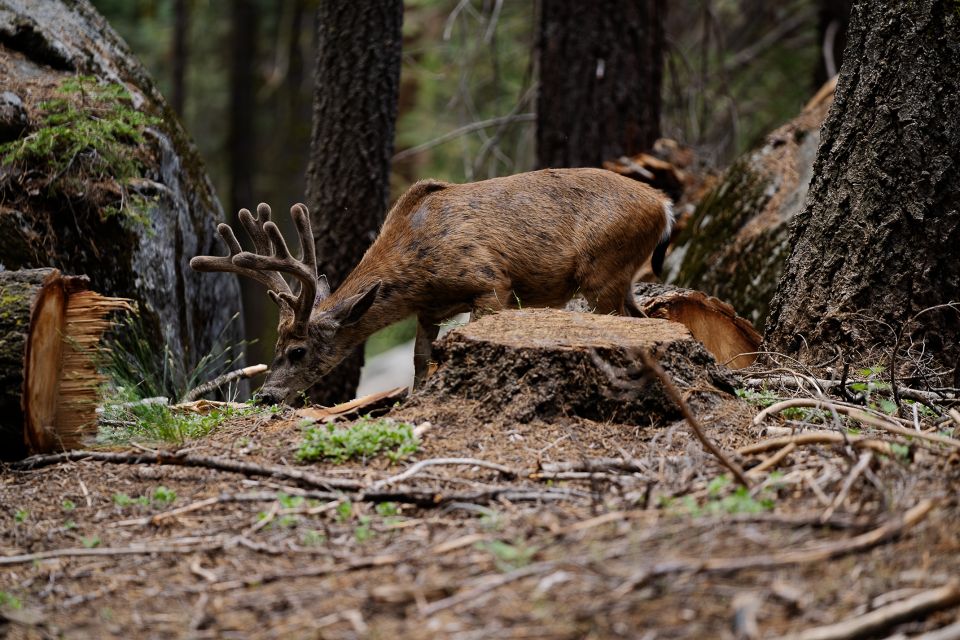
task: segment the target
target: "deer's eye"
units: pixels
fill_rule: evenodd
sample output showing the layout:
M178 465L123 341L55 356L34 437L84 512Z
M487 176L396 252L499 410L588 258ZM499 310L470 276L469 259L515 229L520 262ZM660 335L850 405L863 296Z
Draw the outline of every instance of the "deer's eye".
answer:
M303 359L307 352L306 348L302 347L296 347L289 350L287 354L288 359L292 362L296 362Z

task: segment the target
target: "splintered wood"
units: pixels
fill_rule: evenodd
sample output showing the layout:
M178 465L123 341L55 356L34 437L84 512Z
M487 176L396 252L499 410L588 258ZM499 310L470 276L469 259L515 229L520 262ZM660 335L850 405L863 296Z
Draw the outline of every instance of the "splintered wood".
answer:
M103 349L100 342L104 332L115 324L107 317L114 311L132 311L131 303L126 299L106 297L92 291L79 291L68 296L60 368L61 374L54 426L62 447L67 449L79 446L83 436L95 431L97 422L95 410L98 403L98 391L106 378L97 370L97 360Z

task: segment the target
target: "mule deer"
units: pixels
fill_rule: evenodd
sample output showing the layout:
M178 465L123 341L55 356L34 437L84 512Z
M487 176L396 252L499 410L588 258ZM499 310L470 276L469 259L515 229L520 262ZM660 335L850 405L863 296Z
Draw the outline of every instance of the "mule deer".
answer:
M374 332L415 313L418 320L415 348L415 387L425 380L432 341L437 337L440 322L464 311L483 312L514 306L561 306L579 291L595 312L641 315L630 293L635 274L673 224L671 200L650 186L600 169L550 169L466 184L453 184L427 180L416 183L392 207L375 242L333 294L324 276L317 276L315 248L307 208L299 203L290 209L301 243L301 259L293 258L266 204L259 205L257 218L244 208L238 218L254 244L256 253L244 251L230 226L221 223L217 229L230 250L228 257L196 256L190 263L195 270L233 272L262 282L281 310L275 358L259 396L266 403L289 402L300 392L312 386ZM300 282L295 295L282 273Z

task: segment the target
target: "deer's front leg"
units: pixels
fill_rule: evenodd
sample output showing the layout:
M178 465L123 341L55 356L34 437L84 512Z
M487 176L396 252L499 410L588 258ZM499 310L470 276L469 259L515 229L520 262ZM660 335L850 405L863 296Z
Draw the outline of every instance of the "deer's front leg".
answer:
M418 317L417 328L414 351L414 366L415 370L414 385L414 389L420 388L427 378L432 351L432 342L437 338L440 326L434 320L426 320Z

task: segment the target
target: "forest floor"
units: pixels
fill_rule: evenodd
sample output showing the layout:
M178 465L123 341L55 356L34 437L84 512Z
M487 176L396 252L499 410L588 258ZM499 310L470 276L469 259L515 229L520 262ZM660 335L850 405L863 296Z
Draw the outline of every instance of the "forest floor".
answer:
M340 463L299 463L295 454L304 437L303 413L287 412L236 418L157 463L152 444L122 450L131 464L79 459L0 473L0 620L7 637L134 638L763 638L797 634L797 638L907 637L958 623L960 560L960 451L955 446L873 428L856 412L857 422L829 410L793 408L753 424L760 407L778 397L812 397L776 376L745 399L703 390L687 392L714 396L710 403L692 403L707 435L746 469L752 486L745 491L680 421L664 424L601 423L573 417L518 423L478 409L476 401L418 395L391 410L387 418L416 426L421 445L415 455L392 464L386 458ZM919 426L933 439L956 430L921 412ZM909 410L905 421L889 417L876 420L915 430ZM219 461L240 461L246 466L215 470ZM785 442L791 433L804 433L809 441Z

